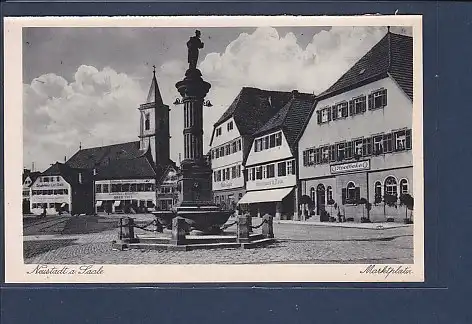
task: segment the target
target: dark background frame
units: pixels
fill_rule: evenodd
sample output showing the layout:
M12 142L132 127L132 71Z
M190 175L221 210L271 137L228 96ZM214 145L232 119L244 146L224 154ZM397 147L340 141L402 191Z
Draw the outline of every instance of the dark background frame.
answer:
M182 2L178 3L154 2L47 2L2 2L2 17L6 16L167 15L348 15L369 13L392 14L398 9L398 14L423 14L424 127L425 233L425 283L373 283L343 284L339 283L307 284L294 283L278 284L224 284L94 285L45 285L1 284L1 299L2 323L64 323L112 323L229 322L265 322L274 323L323 322L418 323L466 323L471 321L470 296L465 295L471 288L470 270L472 266L470 248L472 221L472 205L469 199L471 151L471 104L464 98L471 94L472 64L472 5L465 2L294 2ZM1 256L4 264L3 246ZM4 268L1 276L4 283ZM0 114L3 122L3 108Z

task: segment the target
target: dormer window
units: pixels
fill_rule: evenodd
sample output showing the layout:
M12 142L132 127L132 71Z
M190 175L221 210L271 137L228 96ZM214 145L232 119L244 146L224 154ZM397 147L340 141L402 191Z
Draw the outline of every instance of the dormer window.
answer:
M82 173L78 173L78 183L81 184L82 184Z

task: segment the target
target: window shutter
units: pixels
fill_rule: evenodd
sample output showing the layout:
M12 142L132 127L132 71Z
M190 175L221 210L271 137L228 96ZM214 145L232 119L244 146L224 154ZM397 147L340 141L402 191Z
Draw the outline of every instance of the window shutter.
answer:
M306 166L307 166L308 156L308 151L304 151L303 154L303 165ZM280 169L280 163L279 165L279 171ZM280 174L280 171L279 172Z
M347 192L346 188L342 188L342 204L345 205L346 203L346 190Z
M406 144L405 142L406 149L410 149L412 148L411 131L412 130L406 130L406 136L405 140Z
M382 92L382 105L384 108L387 104L387 89L383 89Z
M328 111L328 121L331 121L331 108L329 107L325 109Z
M322 122L321 117L321 111L317 111L317 123L320 124L321 124L321 120Z
M349 103L349 115L352 116L356 113L355 112L354 100L350 100Z
M357 203L360 199L360 187L356 187L355 190L355 200Z
M374 109L374 99L373 94L369 94L368 97L368 109L370 110Z
M336 120L338 118L337 109L336 105L335 105L333 106L332 107L332 120Z

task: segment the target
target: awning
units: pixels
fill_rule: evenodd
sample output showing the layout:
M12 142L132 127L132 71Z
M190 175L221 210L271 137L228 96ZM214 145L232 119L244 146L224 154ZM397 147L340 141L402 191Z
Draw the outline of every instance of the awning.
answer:
M280 201L288 195L294 188L284 188L282 189L274 189L270 190L252 191L248 192L239 200L238 204L246 204L264 202L275 202Z
M117 200L119 201L115 201L114 204L115 208L116 207L120 206L121 202L122 201Z
M97 202L96 200L96 207L100 207L102 205L103 201L98 200Z

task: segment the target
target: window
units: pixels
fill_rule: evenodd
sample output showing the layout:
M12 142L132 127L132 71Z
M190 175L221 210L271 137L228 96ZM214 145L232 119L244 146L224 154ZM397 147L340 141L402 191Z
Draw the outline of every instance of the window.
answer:
M354 183L353 182L349 182L346 187L347 191L346 202L349 203L355 203L357 200L357 191L358 191Z
M49 182L49 177L44 177L43 180L45 182Z
M145 130L150 130L150 115L151 114L147 113L145 115Z
M389 153L393 151L393 138L392 133L388 133L383 135L383 145L384 151L385 153Z
M275 141L276 143L275 139L275 136L277 135L273 134L269 136L269 147L272 148L276 146Z
M267 136L263 138L263 148L264 150L269 148L269 136Z
M279 178L281 176L286 176L286 162L279 162L278 165L278 174Z
M395 136L395 151L401 151L406 149L406 132L404 129L403 131L399 131L394 134Z
M219 148L220 153L220 157L226 156L225 155L225 151L223 146Z
M137 192L143 192L145 188L144 184L137 184Z
M225 155L230 155L231 153L231 145L229 144L228 143L225 147Z
M406 130L406 139L405 146L407 150L411 149L412 147L412 141L411 136L412 138L411 130Z
M315 162L315 148L314 150L313 148L308 151L309 159L308 157L309 165L313 165Z
M385 107L387 104L387 90L385 89L381 89L369 94L369 110L371 110Z
M254 143L254 151L257 152L261 151L262 149L262 140L260 139L256 139Z
M237 151L241 151L242 147L241 143L241 139L238 139L237 142Z
M237 151L237 145L236 141L235 141L231 143L231 154L234 153L238 152Z
M275 166L274 164L270 164L268 165L267 166L267 178L271 178L275 177Z
M337 118L344 118L348 116L348 104L347 102L343 102L341 103L336 105L337 114Z
M327 198L328 204L332 199L333 201L333 191L331 186L328 186L327 189Z
M295 175L296 172L295 168L295 164L293 160L291 161L287 161L287 175Z
M361 141L363 142L362 153L363 156L368 156L372 155L372 137L367 137L369 138L365 138Z
M258 166L260 167L256 167L256 179L262 179L262 167Z
M81 184L82 184L82 173L79 172L78 175L78 183Z
M137 190L137 184L130 184L130 191L132 192L136 192Z
M282 134L283 133L279 132L275 134L275 143L276 141L275 145L277 146L281 146L282 144Z
M225 171L225 176L226 180L230 180L231 179L230 176L231 168L226 168Z
M222 172L223 171L219 170L217 172L217 181L222 181Z
M338 161L342 161L344 158L345 143L340 143L338 144L337 145L337 159Z
M353 155L353 147L354 143L353 141L349 141L346 143L345 150L345 158L347 159L351 159Z
M366 98L365 96L361 96L350 100L349 105L349 113L351 116L356 115L362 113L366 111Z
M374 203L380 203L382 200L382 186L380 182L378 181L377 181L374 186Z
M102 185L101 184L97 184L96 187L96 193L101 193L102 191Z
M358 139L354 141L353 140L354 152L354 156L361 157L363 154L363 139Z
M237 177L236 166L233 166L231 169L231 178L233 178L233 179Z
M408 185L408 180L406 179L402 179L400 182L400 193L403 194L408 194L409 190Z
M236 175L238 178L241 177L241 165L237 165L236 168L237 172L236 170Z
M262 177L263 179L267 178L267 166L262 166Z
M328 163L329 161L329 147L327 146L320 148L321 154L320 163Z
M385 187L384 189L385 195L388 195L397 196L397 182L395 178L391 176L390 176L386 178L384 186Z
M256 179L255 172L256 174L256 172L255 168L249 168L248 175L250 180L253 181Z
M373 137L374 150L374 154L378 155L383 153L383 137L382 135L378 135Z
M330 162L335 162L336 160L336 150L335 145L330 145L329 148Z
M222 135L222 131L221 127L218 127L216 131L216 135L217 137Z
M120 191L125 192L130 192L130 184L122 184L122 188L121 188L122 190ZM147 189L146 191L148 191Z
M310 192L310 197L313 203L315 202L315 192L316 192L314 187L311 187Z
M227 131L231 131L233 128L233 121L229 121L231 122L228 122L227 127Z
M324 123L329 121L330 113L330 109L328 108L326 108L321 110L321 123Z

